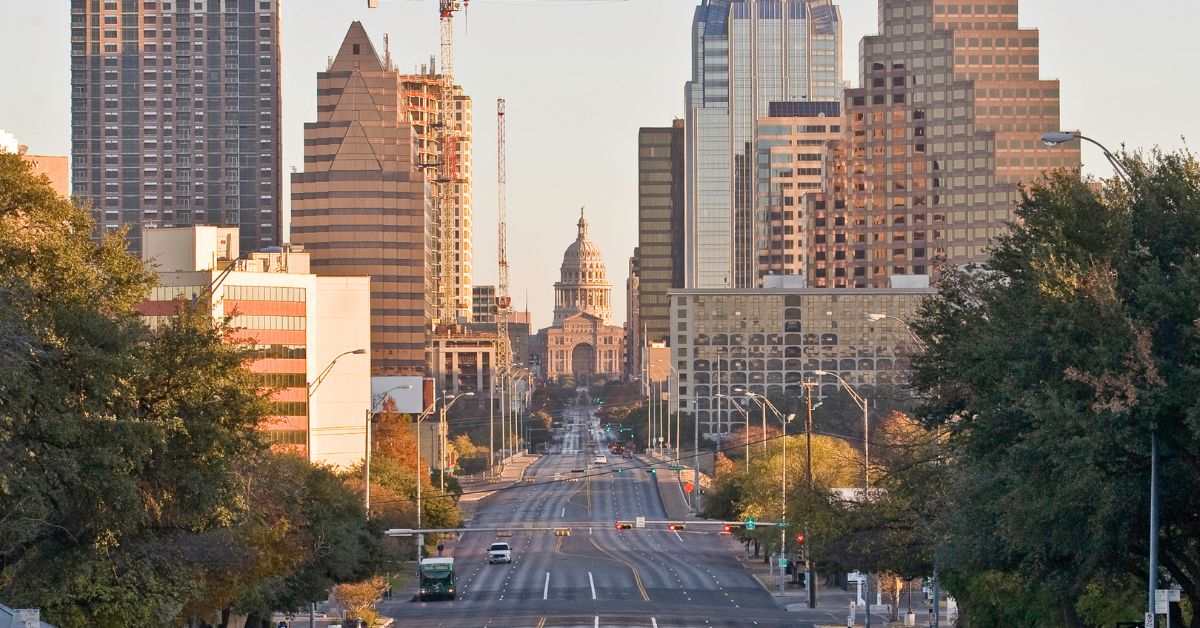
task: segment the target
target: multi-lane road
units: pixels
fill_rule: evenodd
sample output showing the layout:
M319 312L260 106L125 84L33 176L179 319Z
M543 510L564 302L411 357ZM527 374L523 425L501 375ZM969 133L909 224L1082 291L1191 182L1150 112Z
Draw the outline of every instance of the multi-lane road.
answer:
M471 527L511 527L513 536L498 539L495 532L469 532L452 544L460 596L455 601L423 602L391 600L379 608L399 626L519 626L542 627L581 626L802 626L778 608L773 599L735 560L726 543L718 542L718 529L670 531L662 524L649 524L643 529L616 530L616 521L663 520L667 518L656 484L641 462L610 455L606 464L595 464L586 443L598 439L600 453L606 453L605 438L588 407L575 407L566 416L567 431L560 444L529 468L526 476L533 480L487 497L470 522ZM499 539L513 545L513 563L488 565L486 547ZM571 536L556 536L548 531L522 532L522 525L570 527ZM579 476L573 469L587 469L586 477L576 482L565 479Z

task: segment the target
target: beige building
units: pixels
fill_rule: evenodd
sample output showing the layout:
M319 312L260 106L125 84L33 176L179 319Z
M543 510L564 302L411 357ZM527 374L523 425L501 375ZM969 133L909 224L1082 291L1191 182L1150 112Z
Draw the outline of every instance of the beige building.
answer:
M491 381L496 363L496 336L494 330L490 333L453 329L439 331L432 336L433 375L436 390L442 393L458 394L464 392L473 392L482 397L490 394Z
M436 73L432 58L430 64L422 67L420 74L400 75L404 96L404 106L416 137L418 164L439 164L445 156L454 164L455 179L451 195L451 211L454 215L455 230L450 234L454 258L448 262L453 264L454 293L458 323L472 322L473 219L472 198L473 158L473 116L472 99L465 95L461 86L455 84L451 89L451 97L454 109L449 115L453 144L448 151L443 151L437 136L442 92L442 74ZM435 168L426 168L426 176L432 183L437 172ZM440 272L435 269L433 277L440 278Z
M271 398L276 412L262 426L275 447L296 451L316 462L346 468L362 461L365 454L365 416L371 405L370 356L351 353L370 349L369 277L318 276L310 272L309 255L297 247L275 247L243 256L239 250L239 229L204 226L144 230L142 256L147 265L158 274L159 283L138 310L154 324L177 313L178 299L203 301L211 286L215 296L211 301L213 318L232 316L232 325L240 329L231 341L254 347L260 357L247 367L261 376L263 388L276 389Z
M681 412L694 412L704 434L727 433L742 422L741 414L716 394L738 396L734 389L741 387L758 394L802 397L804 380L820 381L819 396L833 394L839 385L833 377L813 375L817 369L837 373L851 384L869 387L881 384L899 384L906 381L909 357L917 347L904 327L894 320L870 321L867 314L884 314L904 319L912 315L922 300L935 292L929 287L899 289L835 289L671 290L673 339L671 349L677 376Z
M314 271L319 274L371 276L372 367L375 375L424 375L427 365L427 337L431 312L431 258L435 245L427 230L431 211L427 187L416 148L418 137L405 108L402 76L384 67L361 24L354 21L329 69L318 74L317 122L305 123L305 171L292 174L292 241L303 245L311 256Z
M805 214L805 198L824 189L826 179L827 144L842 137L844 123L839 102L801 102L770 103L769 116L759 118L757 130L759 210L754 244L758 275L756 285L762 286L766 276L803 276L808 263L807 226L811 222Z
M625 329L611 324L611 284L607 281L605 265L599 248L587 235L588 224L581 211L577 239L566 250L560 270L560 281L555 283L555 304L553 326L539 330L535 350L541 365L541 375L547 379L555 379L563 375L573 376L581 384L598 375L620 379L625 366Z
M1018 0L971 4L941 0L879 0L880 35L865 37L861 44L860 88L845 91L846 137L832 149L827 167L831 174L825 195L809 196L809 285L816 287L887 287L892 276L928 274L933 260L942 257L955 264L985 260L988 247L1012 219L1018 181L1031 181L1049 169L1079 167L1078 143L1047 150L1039 139L1043 132L1060 130L1058 81L1039 78L1039 31L1018 26Z

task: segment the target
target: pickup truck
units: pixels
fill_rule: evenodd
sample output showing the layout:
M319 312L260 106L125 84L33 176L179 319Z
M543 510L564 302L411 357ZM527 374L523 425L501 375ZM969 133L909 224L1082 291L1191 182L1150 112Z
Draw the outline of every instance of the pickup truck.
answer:
M488 554L488 560L489 564L500 563L511 563L512 558L511 553L511 549L508 543L494 543L489 547Z

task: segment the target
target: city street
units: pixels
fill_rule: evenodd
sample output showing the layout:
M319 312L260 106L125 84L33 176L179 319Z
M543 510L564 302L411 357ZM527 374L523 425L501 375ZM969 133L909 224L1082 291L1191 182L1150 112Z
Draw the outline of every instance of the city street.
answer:
M652 521L667 518L656 483L639 460L610 455L606 464L593 464L594 454L585 447L589 438L601 438L596 452L607 453L607 444L588 407L574 407L567 413L565 438L527 471L527 481L488 497L476 512L470 526L513 525L513 537L497 539L494 533L468 533L448 550L455 557L460 594L457 600L425 603L409 601L408 592L380 604L380 611L401 626L798 626L737 562L724 543L716 543L717 528L671 532L662 524L647 524L645 529L615 530L615 523L643 517ZM485 556L489 543L507 540L513 547L513 564L488 565ZM520 532L521 524L573 526L571 536L556 536L550 531ZM576 482L567 481L578 468L588 469L590 477Z

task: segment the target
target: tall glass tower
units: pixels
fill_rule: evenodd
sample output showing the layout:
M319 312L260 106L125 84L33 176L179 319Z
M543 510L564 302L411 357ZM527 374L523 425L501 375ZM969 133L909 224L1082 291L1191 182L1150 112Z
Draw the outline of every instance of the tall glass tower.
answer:
M685 286L691 288L746 288L755 285L754 235L759 221L755 152L758 118L768 116L771 102L841 101L841 12L831 0L702 0L694 15L692 34L692 77L686 86L686 139Z

